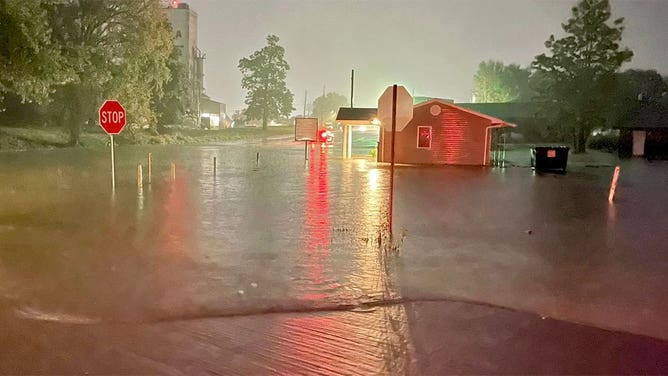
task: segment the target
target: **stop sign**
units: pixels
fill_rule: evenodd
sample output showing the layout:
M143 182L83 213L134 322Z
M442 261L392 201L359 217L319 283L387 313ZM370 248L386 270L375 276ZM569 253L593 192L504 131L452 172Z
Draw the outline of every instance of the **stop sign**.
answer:
M399 132L403 130L413 117L413 99L404 86L397 86L396 128L395 130ZM391 131L393 99L393 86L389 86L384 92L378 100L377 117L381 122L381 126L387 131Z
M101 126L105 131L107 133L111 135L115 135L120 133L126 124L126 112L122 105L116 100L106 100L99 110L99 122Z

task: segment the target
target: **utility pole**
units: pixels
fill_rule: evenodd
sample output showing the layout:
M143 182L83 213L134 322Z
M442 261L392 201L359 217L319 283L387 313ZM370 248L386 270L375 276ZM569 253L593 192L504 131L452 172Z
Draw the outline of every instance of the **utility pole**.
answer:
M351 103L350 107L353 108L354 106L353 96L354 94L354 68L351 72L351 92L350 97Z
M303 115L304 119L306 116L307 99L307 90L305 90L304 100Z
M201 126L201 101L204 90L203 81L204 83L204 72L203 68L206 55L202 53L200 49L194 46L195 60L195 73L196 89L195 97L197 113L197 118L196 125L197 127Z

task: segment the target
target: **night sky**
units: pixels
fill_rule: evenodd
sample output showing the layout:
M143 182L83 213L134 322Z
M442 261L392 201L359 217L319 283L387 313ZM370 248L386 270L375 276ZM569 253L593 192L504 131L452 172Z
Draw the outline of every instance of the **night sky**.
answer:
M239 59L262 47L267 33L277 34L286 50L286 58L292 69L288 74L288 87L295 95L294 106L301 112L306 89L310 100L322 94L323 88L350 96L350 70L355 69L355 107L376 106L377 98L386 86L396 83L404 85L416 95L450 98L459 101L470 101L473 77L480 61L490 59L527 66L535 55L545 52L544 43L551 33L560 34L560 24L570 16L570 8L577 2L567 0L202 0L186 0L199 15L199 46L207 55L205 69L207 94L228 104L228 112L243 108L244 93L240 87L241 76L237 67ZM626 17L626 28L623 43L635 52L634 60L622 68L656 69L664 75L668 74L668 0L612 0L613 17Z

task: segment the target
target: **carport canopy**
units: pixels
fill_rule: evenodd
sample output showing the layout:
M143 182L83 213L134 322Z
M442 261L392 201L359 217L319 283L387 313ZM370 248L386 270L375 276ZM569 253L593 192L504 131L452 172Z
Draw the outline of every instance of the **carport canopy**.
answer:
M377 118L377 108L362 108L340 107L335 120L343 126L343 144L342 150L344 158L352 158L352 127L357 126L378 126L379 122Z

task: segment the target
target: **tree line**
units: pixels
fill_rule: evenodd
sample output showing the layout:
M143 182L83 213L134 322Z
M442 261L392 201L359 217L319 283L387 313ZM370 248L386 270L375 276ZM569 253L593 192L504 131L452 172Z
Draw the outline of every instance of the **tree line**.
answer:
M164 2L159 0L0 0L0 85L0 111L14 111L14 118L22 116L69 130L71 146L79 144L82 130L86 124L96 124L98 107L105 98L117 98L127 110L130 131L143 126L158 132L162 124L180 124L189 116L194 118L191 76L179 58L179 50L174 48L171 27L167 21ZM238 62L243 78L240 86L247 91L245 117L261 121L263 128L279 116L289 117L293 110L293 95L286 87L286 75L290 68L285 59L285 51L276 35L268 35L266 46ZM330 92L314 102L313 114L323 121L331 119L333 111L345 102L345 97Z
M474 97L476 102L536 102L548 119L553 119L553 134L571 140L576 152L584 152L593 129L624 126L640 113L641 108L657 111L668 111L667 80L654 70L628 70L620 73L621 65L632 60L633 52L621 45L624 28L624 18L611 20L611 8L608 0L581 0L571 10L571 16L562 26L565 35L558 39L553 35L544 43L549 52L536 56L530 66L523 68L515 64L506 65L497 61L482 61L474 78Z
M76 146L83 126L97 118L96 111L104 98L118 98L128 111L128 122L133 125L153 127L160 122L177 120L185 111L189 80L184 68L178 61L178 51L174 49L171 29L160 0L0 0L0 82L0 94L4 105L18 101L29 104L49 115L46 120L50 124L61 126L69 130L71 144Z

